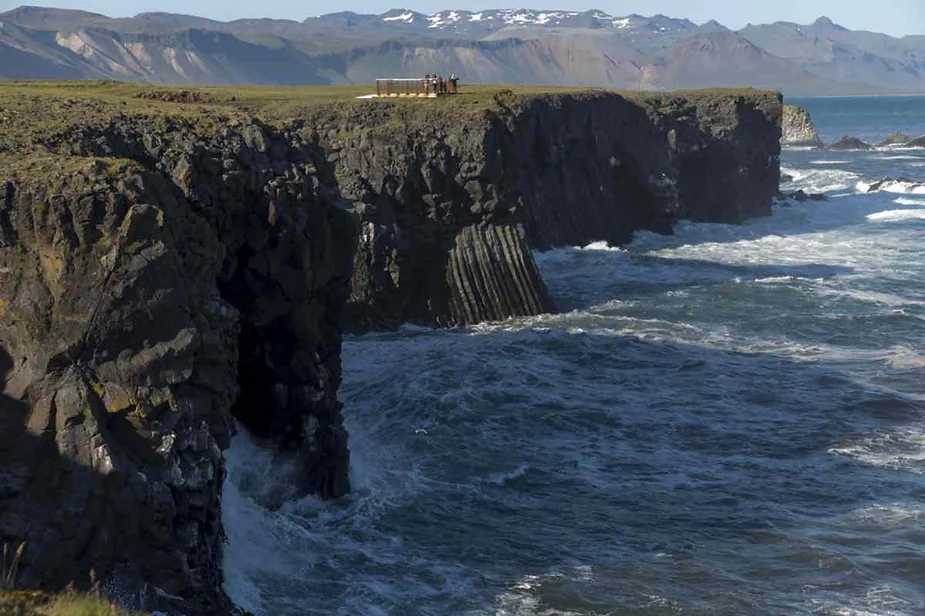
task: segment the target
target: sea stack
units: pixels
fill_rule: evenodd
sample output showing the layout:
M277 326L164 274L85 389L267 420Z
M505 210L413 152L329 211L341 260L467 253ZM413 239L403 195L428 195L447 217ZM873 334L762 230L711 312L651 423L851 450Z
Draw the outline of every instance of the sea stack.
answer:
M812 121L808 110L804 107L792 105L784 105L783 109L782 130L782 138L781 143L788 146L813 147L822 147L823 143L815 126Z

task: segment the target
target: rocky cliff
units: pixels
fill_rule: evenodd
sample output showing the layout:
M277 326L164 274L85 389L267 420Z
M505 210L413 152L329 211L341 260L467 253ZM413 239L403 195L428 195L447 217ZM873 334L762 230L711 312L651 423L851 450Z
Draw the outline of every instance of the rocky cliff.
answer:
M782 145L822 147L823 143L819 134L811 119L809 112L803 107L792 105L784 105L782 121Z
M123 116L118 106L79 99L18 96L2 109L6 119L0 173L0 364L3 380L0 445L0 542L26 545L19 584L59 588L70 581L85 583L90 573L142 594L133 598L144 606L179 614L230 611L221 591L221 488L224 472L222 453L234 430L232 417L300 462L290 481L302 491L337 497L348 489L346 439L336 395L340 377L340 332L355 231L322 152L298 136L245 117L141 111Z
M339 91L159 90L104 83L63 86L17 83L0 89L0 417L0 543L26 544L19 584L54 588L87 582L91 571L143 607L168 609L171 614L229 613L221 587L221 493L224 465L222 454L238 424L276 451L294 492L336 497L349 490L347 440L338 399L341 333L409 322L448 326L553 310L531 250L594 241L626 242L638 228L668 231L678 218L735 222L768 212L779 174L780 97L771 93L735 92L625 97L601 93L517 94L495 91L432 101L358 102Z
M308 121L336 168L343 194L356 202L361 221L348 320L357 331L407 322L429 325L465 324L552 310L551 302L528 250L603 241L626 244L640 228L669 233L676 219L734 223L769 213L778 186L781 102L779 95L759 92L735 92L640 95L629 97L606 93L527 95L502 92L474 110L449 102L428 107L359 102L318 110Z

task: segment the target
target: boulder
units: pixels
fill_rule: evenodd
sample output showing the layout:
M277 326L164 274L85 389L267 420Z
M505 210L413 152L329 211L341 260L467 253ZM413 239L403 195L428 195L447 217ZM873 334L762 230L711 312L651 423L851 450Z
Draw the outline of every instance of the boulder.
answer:
M799 202L815 201L816 202L827 201L828 199L827 195L823 193L808 193L801 189L788 192L782 192L778 194L778 200L793 200Z

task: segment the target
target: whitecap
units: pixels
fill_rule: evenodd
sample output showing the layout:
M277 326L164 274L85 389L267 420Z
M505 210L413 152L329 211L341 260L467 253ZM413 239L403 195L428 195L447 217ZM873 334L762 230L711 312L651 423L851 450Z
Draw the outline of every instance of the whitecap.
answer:
M497 473L490 475L487 480L490 483L497 485L504 485L513 480L523 477L530 470L530 466L526 464L522 464L512 471Z
M798 175L794 175L793 186L809 192L828 192L850 188L856 183L860 176L856 173L841 169L816 168L803 171Z
M899 198L894 200L894 203L902 205L925 206L925 200L921 199Z
M913 220L925 219L925 209L906 209L902 210L889 210L867 215L867 219L872 221L893 222L899 222Z
M925 509L912 507L903 504L888 505L876 505L856 510L850 513L850 518L857 522L868 523L891 527L904 526L925 520Z
M918 475L925 475L925 427L905 427L890 431L879 431L873 436L854 442L831 447L828 452L833 455L850 457L871 466L886 468Z
M608 242L604 241L600 241L598 242L594 242L578 249L580 250L593 251L624 252L626 250L620 247L611 246Z

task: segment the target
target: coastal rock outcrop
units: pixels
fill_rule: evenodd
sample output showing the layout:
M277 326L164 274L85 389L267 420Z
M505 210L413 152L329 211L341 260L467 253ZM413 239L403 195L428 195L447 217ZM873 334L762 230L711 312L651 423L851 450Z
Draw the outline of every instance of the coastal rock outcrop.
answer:
M849 136L844 136L836 142L826 147L827 150L834 151L869 151L874 149L873 146L857 138Z
M921 137L909 140L905 145L908 147L921 148L925 148L925 136Z
M872 183L867 188L866 193L885 192L925 194L925 183L908 178L900 177L902 178L885 178Z
M817 202L828 200L828 196L824 193L808 193L801 189L799 189L794 191L782 192L777 197L779 201L786 201L793 200L800 203L812 201Z
M779 186L781 96L761 92L640 95L632 98L606 93L519 95L504 91L473 111L449 99L432 106L393 106L375 102L359 102L317 110L308 120L335 166L342 194L356 201L361 221L348 320L356 332L408 322L426 325L455 325L548 311L553 307L529 251L601 241L623 245L640 229L669 232L677 219L733 223L769 213Z
M798 146L823 147L823 142L815 126L812 121L808 110L804 107L793 105L783 105L781 144L791 146Z
M341 323L356 231L322 153L296 134L276 130L252 118L147 116L119 117L119 110L74 102L82 122L38 136L33 125L7 136L4 143L22 156L0 158L0 369L3 374L0 444L0 543L26 544L18 582L25 587L59 588L72 581L85 585L90 574L136 593L130 600L140 606L176 614L229 613L231 608L222 592L221 488L225 470L222 455L234 431L233 418L298 461L290 481L301 491L336 497L348 490L346 438L336 394L340 379ZM55 103L38 98L21 100L19 112L49 118Z

